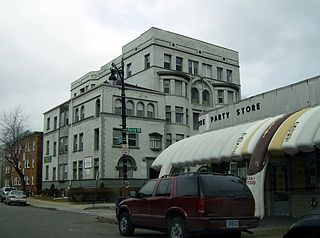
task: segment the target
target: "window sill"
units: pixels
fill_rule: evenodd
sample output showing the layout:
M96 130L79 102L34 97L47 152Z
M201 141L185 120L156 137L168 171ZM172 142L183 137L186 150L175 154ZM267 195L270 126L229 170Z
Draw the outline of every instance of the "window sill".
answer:
M129 146L129 149L140 149L140 147L138 146ZM121 149L122 147L122 145L112 145L113 148L117 148Z

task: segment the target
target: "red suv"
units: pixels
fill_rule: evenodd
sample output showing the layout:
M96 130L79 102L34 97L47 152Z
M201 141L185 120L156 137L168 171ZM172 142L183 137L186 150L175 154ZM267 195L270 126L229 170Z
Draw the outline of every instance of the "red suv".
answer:
M257 227L259 223L259 218L253 216L255 211L254 199L250 191L244 182L239 177L214 174L196 174L166 176L155 180L148 181L141 189L138 193L130 193L130 198L122 201L117 208L117 216L120 234L124 236L132 236L135 228L144 228L168 232L170 238L185 237L191 233L199 232L222 233L228 233L228 237L241 237L241 231L248 231L248 229Z

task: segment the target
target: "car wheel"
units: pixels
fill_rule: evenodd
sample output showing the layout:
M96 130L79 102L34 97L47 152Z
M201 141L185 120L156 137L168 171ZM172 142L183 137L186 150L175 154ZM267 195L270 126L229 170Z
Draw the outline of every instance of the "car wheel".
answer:
M184 220L180 217L174 217L171 221L169 225L169 230L168 232L169 238L184 238L188 236L188 234Z
M129 215L127 212L124 212L120 214L118 225L119 227L119 231L122 236L132 236L134 232L134 227L131 222Z
M227 237L236 238L241 238L241 231L236 231L238 232L234 232L230 234L231 235Z

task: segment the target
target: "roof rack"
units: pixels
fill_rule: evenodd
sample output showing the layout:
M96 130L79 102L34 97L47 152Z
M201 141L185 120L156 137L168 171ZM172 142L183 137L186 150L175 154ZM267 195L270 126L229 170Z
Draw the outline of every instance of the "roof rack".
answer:
M180 173L176 173L164 175L159 178L163 178L175 176L191 175L194 175L192 176L204 174L219 175L232 175L230 174L219 173L213 172L203 172L199 171L197 172L192 172Z

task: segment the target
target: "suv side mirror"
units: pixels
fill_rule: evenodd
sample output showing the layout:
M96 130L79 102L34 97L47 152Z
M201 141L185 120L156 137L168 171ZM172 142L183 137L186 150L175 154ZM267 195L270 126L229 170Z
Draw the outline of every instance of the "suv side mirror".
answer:
M130 191L128 195L128 197L133 198L137 198L138 196L136 195L138 195L136 191Z

